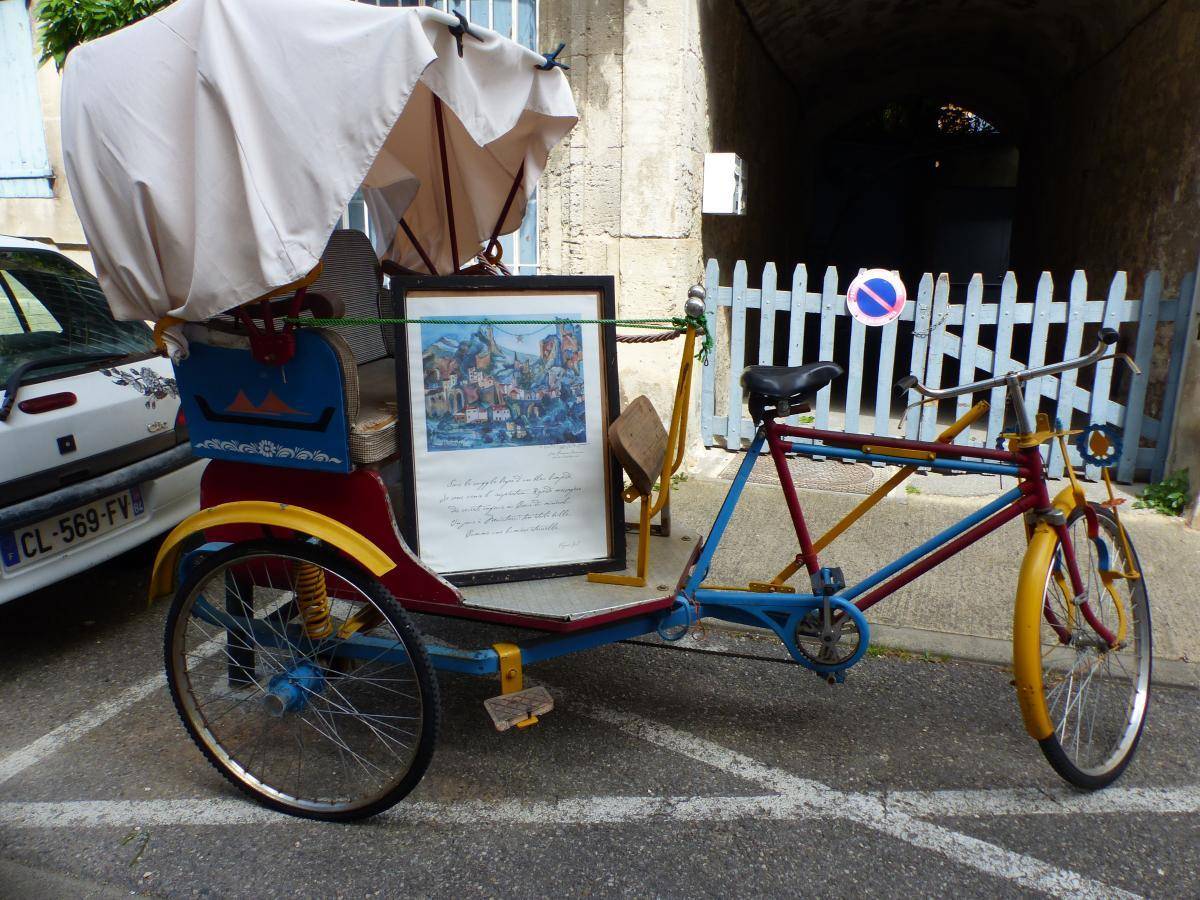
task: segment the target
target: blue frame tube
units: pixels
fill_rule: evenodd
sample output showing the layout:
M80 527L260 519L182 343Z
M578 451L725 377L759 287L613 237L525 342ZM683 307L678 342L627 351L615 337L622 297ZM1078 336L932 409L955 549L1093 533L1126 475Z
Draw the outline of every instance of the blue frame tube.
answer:
M694 597L698 588L708 573L711 563L724 532L735 510L753 467L757 461L765 440L765 432L760 428L757 432L735 477L706 539L704 547L696 563L685 589L686 596Z
M872 588L886 580L926 555L1021 499L1024 495L1019 487L1011 490L994 501L945 530L855 585L838 594L840 598L849 600Z
M810 456L825 456L865 462L877 462L903 466L914 466L942 471L1019 476L1022 472L1018 467L997 463L976 462L959 460L955 461L939 459L916 459L867 453L853 449L833 447L820 444L790 443L789 451Z

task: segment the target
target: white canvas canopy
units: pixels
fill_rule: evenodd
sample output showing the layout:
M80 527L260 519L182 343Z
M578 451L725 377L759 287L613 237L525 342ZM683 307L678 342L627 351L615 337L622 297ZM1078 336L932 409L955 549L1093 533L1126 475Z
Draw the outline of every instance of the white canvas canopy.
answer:
M335 224L360 184L377 226L377 250L409 268L427 270L421 254L395 226L401 215L440 274L454 270L447 212L452 210L460 263L477 253L493 233L516 178L522 176L498 233L515 230L551 149L578 121L575 106L562 71L536 69L542 57L490 31L472 26L481 39L465 35L461 57L446 14L427 8L383 8L342 0L181 0L154 16L74 50L65 67L62 101L63 145L69 185L106 295L116 318L202 320L302 279L314 268ZM448 208L442 169L443 148L453 205ZM439 142L437 100L441 103L444 140Z

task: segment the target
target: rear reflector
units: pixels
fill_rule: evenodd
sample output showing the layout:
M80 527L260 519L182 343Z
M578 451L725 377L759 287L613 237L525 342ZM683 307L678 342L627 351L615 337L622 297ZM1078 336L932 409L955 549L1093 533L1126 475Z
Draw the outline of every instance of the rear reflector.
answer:
M20 401L17 405L22 412L28 414L37 414L74 405L77 401L76 395L71 392L60 392Z

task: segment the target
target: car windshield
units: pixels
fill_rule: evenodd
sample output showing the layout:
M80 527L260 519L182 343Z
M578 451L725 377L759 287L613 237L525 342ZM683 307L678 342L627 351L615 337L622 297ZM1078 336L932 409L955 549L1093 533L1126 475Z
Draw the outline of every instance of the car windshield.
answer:
M109 353L125 356L146 355L154 350L151 330L143 322L118 322L113 319L97 280L84 269L57 253L49 251L0 249L0 383L6 381L12 372L24 363L43 359ZM30 378L41 378L78 368L80 364L62 363L32 372ZM102 363L94 362L82 365L97 367Z

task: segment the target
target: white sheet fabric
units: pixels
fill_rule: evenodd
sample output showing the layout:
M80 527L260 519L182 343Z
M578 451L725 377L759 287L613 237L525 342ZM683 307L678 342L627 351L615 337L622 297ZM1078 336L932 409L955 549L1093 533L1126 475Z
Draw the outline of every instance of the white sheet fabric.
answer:
M117 319L157 319L167 314L191 321L205 319L304 277L315 266L333 228L360 184L380 228L379 245L405 266L424 270L419 256L403 236L392 246L395 222L402 213L443 274L452 269L432 96L443 99L459 255L469 259L489 236L515 175L525 164L524 183L501 231L516 229L550 150L578 120L563 72L535 70L539 56L484 29L482 42L466 36L461 60L443 15L424 8L384 8L343 0L181 0L152 17L74 50L65 67L62 100L63 143L68 181L108 300Z

